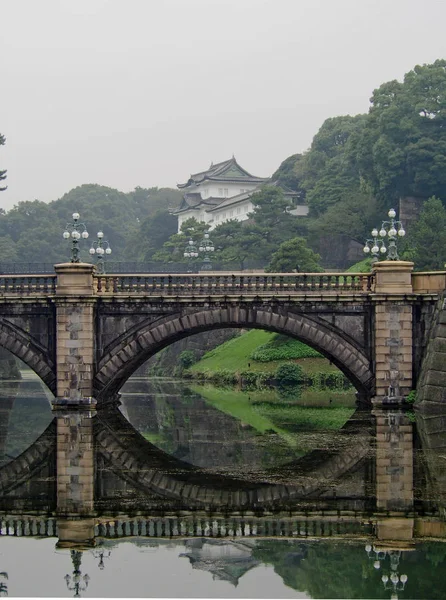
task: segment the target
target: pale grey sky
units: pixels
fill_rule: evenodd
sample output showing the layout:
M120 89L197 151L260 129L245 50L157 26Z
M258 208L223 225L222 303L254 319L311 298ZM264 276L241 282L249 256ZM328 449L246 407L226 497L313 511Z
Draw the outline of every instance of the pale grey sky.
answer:
M288 155L306 150L322 122L329 117L367 111L372 90L387 80L399 79L416 64L428 63L446 56L446 3L442 0L323 0L0 0L1 27L0 44L0 132L7 137L7 145L0 148L0 169L8 169L8 191L0 193L0 205L8 209L21 200L53 200L82 183L97 183L128 191L137 186L173 186L188 179L189 174L235 155L240 164L257 176L269 176Z

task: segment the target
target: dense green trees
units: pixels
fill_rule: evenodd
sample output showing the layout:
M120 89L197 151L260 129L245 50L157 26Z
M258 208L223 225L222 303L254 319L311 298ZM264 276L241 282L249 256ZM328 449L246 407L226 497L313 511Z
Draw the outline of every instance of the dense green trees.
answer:
M309 273L322 272L323 270L319 262L320 256L308 248L306 240L301 237L296 237L282 243L272 257L266 271L275 273L296 271Z
M175 190L153 188L149 189L137 188L132 192L126 194L115 189L94 184L86 184L73 189L58 200L48 203L37 200L20 202L8 212L0 214L0 242L3 249L1 263L10 261L54 263L68 260L70 256L70 244L62 238L62 233L73 212L79 212L82 220L87 226L91 238L95 237L97 232L102 230L112 249L114 260L145 260L150 258L151 252L150 248L159 247L175 228L176 219L168 214L168 203L178 203L181 194ZM89 261L89 241L81 245L81 259ZM160 211L159 206L164 206L164 215L156 214ZM149 239L143 238L144 232L150 235ZM150 219L154 220L150 228Z
M418 66L405 75L403 83L396 81L387 82L374 91L371 101L372 105L365 121L363 130L355 142L354 154L360 173L383 209L398 202L399 198L410 196L425 198L435 195L446 201L446 60L436 60L433 64Z
M343 116L327 119L315 136L309 150L302 155L294 155L285 160L275 174L278 180L285 180L289 173L296 175L310 209L307 240L313 249L321 253L324 264L330 266L337 253L340 260L344 260L353 242L363 242L370 234L370 230L384 218L390 207L398 208L399 202L408 197L420 198L423 202L434 195L446 205L446 60L437 60L432 64L417 66L405 75L403 82L394 81L386 82L373 92L369 114L353 116ZM428 263L412 250L412 255L419 265ZM437 247L439 265L441 253ZM439 238L436 245L443 244ZM409 241L412 234L409 227Z
M414 261L416 270L424 271L437 270L443 270L446 262L446 210L440 199L433 197L425 202L419 218L411 231L410 236L406 241L407 247L402 257Z
M0 181L2 181L6 179L6 170L0 170ZM5 141L5 137L1 134L0 135L0 146L4 145L6 140ZM0 191L3 191L7 188L4 186L0 186Z

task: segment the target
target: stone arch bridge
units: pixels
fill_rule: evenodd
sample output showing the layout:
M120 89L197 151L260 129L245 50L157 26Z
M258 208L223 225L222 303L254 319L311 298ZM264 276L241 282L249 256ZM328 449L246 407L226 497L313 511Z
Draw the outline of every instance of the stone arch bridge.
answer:
M93 264L56 264L54 276L4 276L0 278L0 344L30 366L44 381L56 397L55 406L105 404L113 400L122 384L145 360L164 347L184 337L200 332L224 327L260 328L296 337L321 352L344 372L364 400L389 397L402 398L415 386L429 337L429 332L437 300L445 288L445 273L412 273L413 263L398 261L386 261L376 264L371 274L336 273L310 274L279 274L211 273L196 275L95 275Z

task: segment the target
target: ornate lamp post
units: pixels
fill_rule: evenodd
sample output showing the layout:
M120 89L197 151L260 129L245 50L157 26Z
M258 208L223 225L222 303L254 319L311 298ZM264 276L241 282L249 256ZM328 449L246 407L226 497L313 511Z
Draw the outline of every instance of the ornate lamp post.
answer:
M397 238L405 236L405 231L402 222L398 220L395 220L396 212L392 207L388 212L389 221L383 221L379 233L376 227L371 231L373 240L367 240L363 249L366 254L371 253L376 262L379 252L383 255L387 253L387 260L400 260L397 251ZM385 243L385 238L387 236L389 241L387 249Z
M375 227L371 233L374 239L366 239L365 245L363 249L366 254L371 253L372 259L372 263L377 262L379 253L385 254L386 250L387 250L384 244L384 240L378 239L378 231Z
M199 252L203 253L204 255L202 267L202 270L211 270L212 266L211 261L208 255L209 253L214 252L214 247L213 242L209 238L209 234L205 232L203 240L200 243L199 248Z
M72 215L73 223L67 223L65 230L63 233L63 238L68 240L71 236L72 241L71 252L71 263L79 263L79 250L78 243L81 238L87 239L89 235L86 228L86 225L78 222L80 217L79 213L75 212ZM80 228L83 231L79 231Z
M80 597L80 592L84 591L87 589L90 578L88 574L83 576L80 569L82 557L82 552L74 550L70 551L73 566L74 568L72 575L67 574L64 578L66 582L67 587L70 591L74 591L73 597Z
M184 255L184 257L188 259L189 263L188 264L188 272L192 272L193 270L193 259L199 256L198 255L198 254L196 246L195 247L194 242L191 237L188 242L185 248Z
M97 256L96 269L99 274L105 274L105 267L104 254L110 255L112 251L109 242L103 239L104 235L102 231L97 232L97 240L92 242L92 246L89 251L92 256L96 254ZM105 248L103 247L105 244Z

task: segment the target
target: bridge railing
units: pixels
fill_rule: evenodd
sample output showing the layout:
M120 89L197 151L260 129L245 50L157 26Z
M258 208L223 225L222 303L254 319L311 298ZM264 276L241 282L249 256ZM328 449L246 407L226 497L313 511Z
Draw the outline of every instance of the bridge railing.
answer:
M55 294L56 288L56 275L21 275L23 276L14 275L4 276L0 276L0 295L8 295L47 294Z
M97 294L135 294L172 296L249 294L247 295L314 293L325 293L329 292L338 293L355 292L366 293L372 291L373 274L357 273L342 273L256 274L233 274L147 275L120 275L114 274L96 275L97 289Z

